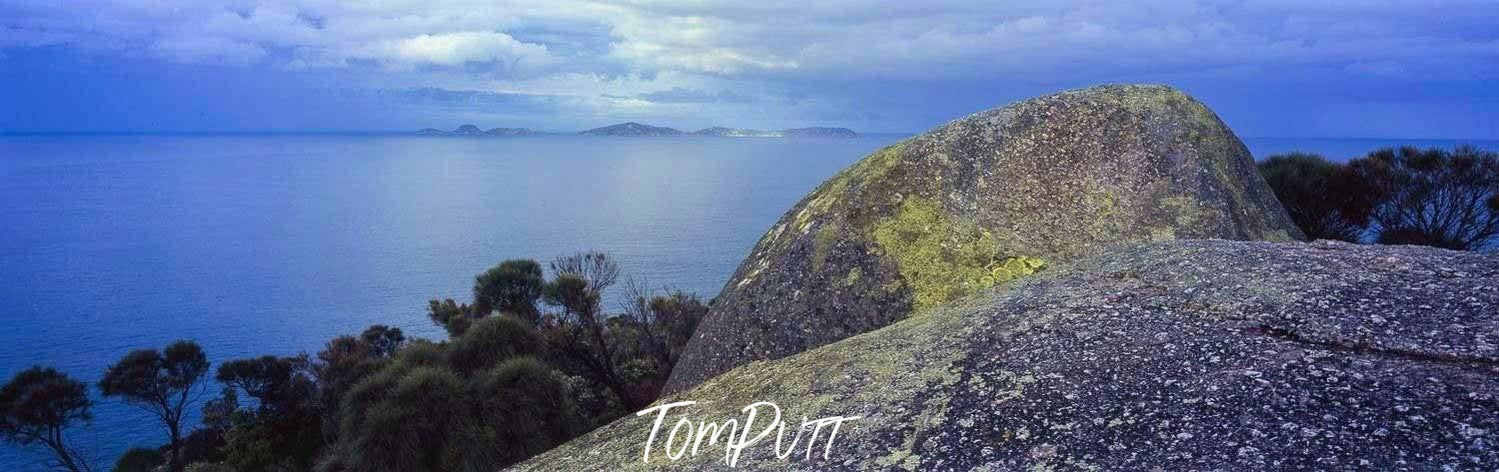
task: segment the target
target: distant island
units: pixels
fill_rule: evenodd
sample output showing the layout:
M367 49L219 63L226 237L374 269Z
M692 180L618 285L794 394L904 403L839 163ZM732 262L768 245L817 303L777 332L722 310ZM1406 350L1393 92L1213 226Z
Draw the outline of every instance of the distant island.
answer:
M632 122L618 124L581 131L577 135L596 136L658 137L691 136L780 138L854 138L862 136L857 132L848 128L830 127L816 127L798 128L770 131L740 128L712 127L692 132L686 132L668 127L661 127ZM496 128L484 130L473 124L464 124L450 131L428 128L416 131L416 135L431 136L528 136L553 134L524 128Z
M667 127L660 127L631 122L619 124L582 131L579 135L602 136L701 136L724 137L759 137L770 138L793 137L815 137L848 138L860 137L859 133L847 128L838 128L818 127L787 129L778 131L769 131L739 128L712 127L692 132L687 132Z
M427 128L416 131L416 134L427 136L525 136L544 135L549 133L537 131L526 128L494 128L487 130L482 130L478 126L470 124L464 124L451 131L446 131L433 128Z
M578 133L579 135L600 136L628 136L649 137L672 136L682 136L688 134L676 129L667 127L659 127L632 122L618 124L586 130Z
M768 137L772 138L787 137L818 137L841 138L851 138L860 137L859 133L847 128L816 127L788 129L777 131L766 131L750 129L717 127L713 127L690 133L695 136L744 137Z

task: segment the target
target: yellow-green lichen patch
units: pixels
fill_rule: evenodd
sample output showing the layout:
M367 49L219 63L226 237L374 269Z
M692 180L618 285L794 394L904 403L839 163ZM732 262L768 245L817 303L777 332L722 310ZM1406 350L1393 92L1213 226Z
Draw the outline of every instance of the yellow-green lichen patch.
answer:
M795 210L790 216L789 221L783 221L756 246L768 245L778 251L784 250L801 235L805 234L821 220L825 222L816 237L814 252L814 268L820 271L827 248L836 238L842 219L838 212L849 204L851 186L856 182L861 186L880 179L898 164L905 143L901 142L876 151L828 180L812 192Z
M1158 226L1149 228L1151 241L1157 242L1175 240L1175 232L1174 228L1167 226Z
M839 177L850 179L856 179L862 183L867 183L882 177L895 167L900 161L906 142L902 141L881 149L866 157L839 175Z
M1045 267L1045 260L1023 256L1003 256L994 234L970 222L956 221L947 215L936 201L912 196L903 201L895 215L875 224L871 236L883 256L895 264L901 276L900 285L912 291L913 311L917 314L992 286L1035 273Z
M1168 214L1174 223L1176 228L1186 229L1190 232L1201 229L1214 227L1222 218L1222 214L1217 210L1203 205L1194 198L1186 195L1174 195L1162 198L1161 205Z
M1085 207L1081 210L1094 215L1087 229L1090 237L1095 240L1112 240L1124 230L1125 225L1121 218L1116 199L1113 194L1105 190L1098 189L1087 192L1084 198Z
M851 268L840 284L844 287L851 287L860 281L862 277L862 269L856 266Z
M845 195L847 190L847 179L835 178L815 191L813 195L796 215L793 224L798 232L805 232L812 223L813 219L827 214Z
M1040 271L1045 268L1046 263L1043 259L1024 256L1012 256L991 263L989 273L984 280L986 281L985 286L990 286L1011 281Z
M918 313L975 292L983 286L983 278L990 275L988 267L997 255L997 244L992 234L981 230L974 224L953 221L936 201L912 196L903 202L895 215L876 223L871 234L874 241L885 256L894 262L912 295L914 312Z
M829 250L839 236L839 225L833 222L829 222L822 224L814 237L812 265L814 272L821 272L826 263Z
M1294 240L1285 229L1277 229L1275 230L1267 231L1262 234L1262 239L1273 242L1289 242Z

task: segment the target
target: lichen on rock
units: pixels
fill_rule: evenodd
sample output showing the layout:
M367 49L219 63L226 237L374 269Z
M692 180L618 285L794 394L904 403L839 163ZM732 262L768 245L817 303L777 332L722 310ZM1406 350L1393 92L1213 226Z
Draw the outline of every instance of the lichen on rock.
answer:
M667 391L678 391L753 360L779 358L921 314L947 303L1124 242L1181 239L1287 240L1301 236L1258 173L1246 148L1210 110L1184 93L1166 86L1114 85L1070 91L1024 101L965 117L875 152L826 181L785 214L759 242L720 293L673 373Z

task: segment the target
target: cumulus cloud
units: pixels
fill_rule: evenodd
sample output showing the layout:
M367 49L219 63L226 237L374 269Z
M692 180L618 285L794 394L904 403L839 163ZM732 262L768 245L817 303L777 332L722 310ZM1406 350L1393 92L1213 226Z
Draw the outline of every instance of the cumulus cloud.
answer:
M437 34L424 34L408 38L385 40L376 43L366 50L360 52L359 56L394 63L457 66L473 63L499 63L506 64L518 70L532 71L556 64L558 60L551 56L544 45L523 43L503 33L488 31L465 31L460 32Z

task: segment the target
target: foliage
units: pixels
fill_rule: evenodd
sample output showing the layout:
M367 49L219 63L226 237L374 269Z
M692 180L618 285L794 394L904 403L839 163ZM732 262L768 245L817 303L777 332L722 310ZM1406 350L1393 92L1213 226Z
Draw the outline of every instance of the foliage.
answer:
M165 460L164 456L156 449L138 448L132 448L122 455L116 462L111 472L151 472L157 467L163 464Z
M186 408L204 392L204 379L210 365L200 346L191 341L176 341L162 350L144 349L130 352L115 364L109 367L98 386L105 397L117 397L152 414L169 431L168 462L171 470L180 471L184 465L181 452L182 429Z
M1325 239L1359 242L1366 231L1375 202L1375 192L1347 166L1329 161L1319 155L1302 153L1292 153L1273 156L1259 163L1259 170L1296 225L1312 240Z
M1349 170L1370 188L1377 199L1371 214L1379 243L1387 244L1415 244L1462 250L1481 249L1494 241L1499 234L1499 154L1462 145L1452 151L1434 148L1423 150L1411 147L1379 150L1349 163Z
M400 328L377 324L369 327L361 334L360 338L368 347L372 356L377 357L387 357L395 353L406 341L406 337Z
M514 463L544 451L571 438L579 423L573 404L566 394L562 379L549 367L532 356L511 358L468 379L465 385L467 396L472 402L471 420L474 424L465 429L465 440L483 439L477 447L457 448L470 454L460 461L464 465L463 470L488 471Z
M372 327L360 336L341 336L329 341L322 350L317 353L313 369L317 387L316 402L322 423L323 441L331 444L337 440L337 417L331 413L338 409L340 401L344 394L357 383L383 367L391 356L405 345L404 338L391 351L372 345L371 340L390 339L392 335L375 333L389 333Z
M627 285L628 292L622 315L633 325L637 339L636 349L639 356L652 362L655 371L663 382L677 362L700 321L708 314L708 307L698 297L679 291L671 291L665 296L653 296L644 282L634 281Z
M523 321L510 316L500 316L483 319L477 322L461 337L451 343L447 349L449 365L455 370L464 374L470 374L493 366L502 361L513 357L539 354L542 350L540 342L532 328Z
M428 317L436 324L444 328L451 337L461 336L472 321L479 318L477 310L469 304L459 304L450 298L442 301L429 300L429 308Z
M473 309L478 317L488 316L492 311L511 314L527 321L536 321L539 315L535 302L541 295L544 284L542 270L539 264L532 260L514 259L505 261L483 273L476 276L473 291L474 298Z
M180 454L184 464L191 464L197 462L215 462L224 460L226 451L225 432L208 428L198 428L189 433L182 441ZM164 447L158 451L165 451Z
M89 463L71 446L64 433L69 427L89 423L91 402L88 397L86 384L69 378L66 374L50 367L34 366L17 374L0 389L0 433L6 441L22 446L40 445L49 456L48 466L76 472L92 470Z
M593 293L602 293L617 282L619 274L618 264L606 254L598 252L581 252L572 255L559 257L551 262L549 266L555 276L571 275L586 282L588 290Z
M547 265L553 278L544 279L540 264L530 260L508 260L477 276L473 304L432 300L427 315L449 332L449 341L408 340L399 328L375 324L357 336L340 336L329 341L315 356L264 356L231 360L219 365L214 378L224 386L221 394L202 405L203 426L163 449L165 457L204 471L493 471L515 463L652 402L708 307L697 297L676 291L656 297L640 283L631 290L623 313L610 315L603 308L604 292L618 281L619 266L605 254L589 252L560 257ZM167 372L207 372L207 360L192 368L173 370L161 367L183 356L145 350L131 353L106 375L112 394L152 391L152 387L197 384L172 377ZM191 402L172 402L164 410L172 411Z
M520 460L569 439L578 421L560 378L542 363L518 350L490 348L507 339L538 347L538 343L523 322L509 317L494 317L478 324L449 349L462 343L469 354L448 358L464 360L469 368L481 369L468 376L447 366L430 364L431 354L403 355L350 390L340 408L341 443L330 450L339 457L321 459L319 470L398 471L433 471L440 470L491 471ZM434 349L415 345L402 352Z
M233 360L220 365L216 379L229 387L217 405L221 408L237 404L237 391L242 391L257 402L254 411L231 410L230 427L222 432L225 463L241 470L305 470L310 466L321 444L323 422L318 410L316 376L306 355L287 357L265 356ZM371 328L366 334L377 333L369 338L394 341L394 337L383 335L391 330ZM381 351L372 345L371 351Z

